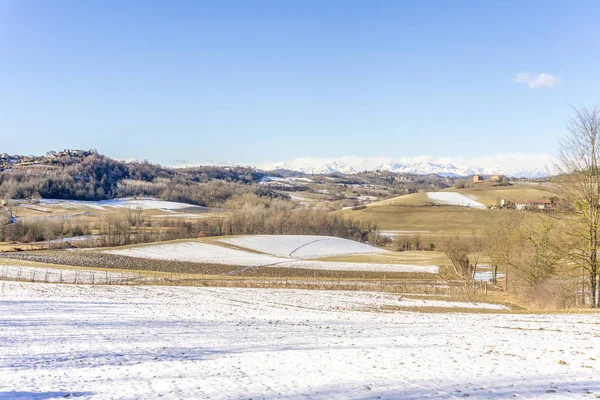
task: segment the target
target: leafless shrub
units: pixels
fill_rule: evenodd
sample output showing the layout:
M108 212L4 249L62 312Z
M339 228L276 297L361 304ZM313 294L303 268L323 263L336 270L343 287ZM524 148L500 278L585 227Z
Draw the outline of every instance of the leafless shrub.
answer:
M578 305L573 294L575 289L573 283L558 279L549 279L542 283L537 285L525 287L521 294L521 298L532 308L542 310L549 310L564 309L574 307Z

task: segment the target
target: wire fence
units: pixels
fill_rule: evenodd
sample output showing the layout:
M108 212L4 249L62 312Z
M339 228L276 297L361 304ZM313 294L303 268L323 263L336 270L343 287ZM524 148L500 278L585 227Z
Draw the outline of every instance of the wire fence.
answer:
M282 278L276 277L234 276L227 275L219 276L208 276L186 273L151 271L123 272L106 270L102 271L70 269L11 266L0 266L0 280L9 281L89 285L157 285L190 286L237 287L260 288L302 288L332 290L357 290L428 294L433 295L460 294L473 293L488 294L488 283L484 281L473 281L467 282L455 280L441 280L434 276L430 279L363 279L287 277Z

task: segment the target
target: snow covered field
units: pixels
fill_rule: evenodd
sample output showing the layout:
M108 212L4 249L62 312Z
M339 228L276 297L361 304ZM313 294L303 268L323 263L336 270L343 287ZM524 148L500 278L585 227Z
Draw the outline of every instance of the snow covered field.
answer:
M429 273L434 274L439 272L439 267L434 265L429 265L391 264L365 263L357 262L338 262L303 260L289 261L276 265L277 267L309 269L335 271L354 271L377 272L421 273Z
M281 268L296 268L339 271L417 272L428 273L438 273L439 267L434 265L424 266L415 265L317 261L301 259L343 254L368 253L386 252L385 251L368 245L344 239L319 236L281 235L256 235L222 239L220 241L264 253L235 249L196 241L180 242L156 245L147 245L117 250L111 250L106 252L115 255L164 260L210 263L251 267L271 266Z
M282 182L292 185L304 184L313 182L313 180L308 178L302 177L287 177L287 178L272 176L264 176L261 181L260 184L267 184L273 182L283 183Z
M140 207L144 210L152 210L175 211L192 209L198 211L208 211L209 209L205 207L198 206L182 203L158 200L150 198L143 199L125 198L117 199L99 201L58 200L52 199L44 199L40 200L39 205L43 207L56 207L66 209L74 209L89 208L99 210L104 210L114 208L133 208Z
M486 206L470 198L458 193L454 192L428 192L427 195L429 201L435 204L444 205L452 205L459 206L482 209L486 209Z
M87 286L0 282L0 399L74 397L108 399L166 398L263 399L277 398L294 399L412 399L503 398L593 399L600 394L600 335L597 321L589 315L533 315L391 312L375 312L376 307L403 303L392 295L378 293L216 288Z
M270 255L254 253L195 241L189 241L155 245L147 245L117 250L105 251L110 254L132 257L180 261L213 263L229 265L252 266L263 266L288 261L290 260L274 257Z
M220 239L221 242L228 243L241 247L281 257L287 257L301 259L316 258L348 254L370 253L385 252L387 251L363 243L341 238L325 236L297 235L248 235L229 238Z

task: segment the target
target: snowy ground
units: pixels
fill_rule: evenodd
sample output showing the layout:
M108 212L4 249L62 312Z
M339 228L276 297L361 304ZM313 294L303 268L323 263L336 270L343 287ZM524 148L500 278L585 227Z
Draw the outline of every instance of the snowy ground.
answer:
M156 245L146 245L124 249L105 251L110 254L132 257L166 260L213 263L229 265L252 266L261 266L274 264L288 260L271 256L272 255L255 253L194 241L187 241Z
M211 216L211 214L191 213L178 213L176 214L172 213L168 213L170 214L162 215L153 215L152 218L179 218L194 219L207 218Z
M435 204L444 205L453 205L474 208L482 209L486 209L486 206L470 198L458 193L454 192L428 192L427 195L429 201Z
M135 399L145 398L282 399L412 399L503 398L593 399L600 394L600 331L597 319L589 315L522 315L400 312L384 313L371 311L375 306L402 303L391 295L372 293L253 289L84 286L0 282L0 399L34 398L41 399L69 397Z
M398 236L404 236L415 235L428 234L432 232L428 230L383 230L379 232L380 235L389 237L393 239L394 238Z
M101 284L124 284L138 281L143 279L140 275L129 273L112 272L106 271L90 270L79 268L63 268L39 267L23 265L6 265L0 264L0 280L10 279L17 280L25 280L39 282L62 283L78 283Z
M298 259L340 254L369 253L386 251L363 244L343 239L318 236L263 236L246 236L228 239L220 239L224 242L241 246L265 253L259 253L193 241L141 246L117 250L106 251L111 254L132 257L166 260L210 263L251 267L271 266L281 268L295 268L340 271L416 272L427 273L438 273L439 267L434 265L426 266L415 265L317 261Z
M127 198L116 199L101 201L88 201L66 200L43 199L39 201L39 206L46 207L57 207L67 209L74 209L89 208L99 210L104 210L114 208L135 208L139 207L145 210L154 210L175 211L192 209L196 211L208 211L209 209L205 207L198 206L182 203L158 200L150 198L141 199Z
M304 184L313 182L312 179L300 177L287 177L287 178L272 176L266 176L262 178L263 179L259 183L263 184L267 184L273 182L283 183L287 183L293 185Z
M313 199L307 197L298 192L286 192L290 197L292 200L301 201L312 201Z
M71 243L89 241L90 241L102 238L100 234L94 234L90 235L85 235L72 237L68 237L59 239L52 240L51 243Z
M387 251L366 244L346 239L328 236L294 235L247 235L235 237L220 239L221 242L228 243L241 247L280 257L287 257L299 259L316 258L349 254L370 253L385 252Z

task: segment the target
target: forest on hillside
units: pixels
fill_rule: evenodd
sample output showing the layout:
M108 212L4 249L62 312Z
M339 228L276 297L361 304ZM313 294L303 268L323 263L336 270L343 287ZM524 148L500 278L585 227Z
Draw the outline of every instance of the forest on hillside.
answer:
M214 206L233 196L251 192L264 196L279 196L257 185L265 174L252 168L240 167L222 167L204 166L181 169L168 168L146 162L124 162L112 159L97 153L93 153L83 158L73 157L64 157L49 165L39 165L10 168L0 172L0 200L41 198L88 200L102 200L130 196L150 196L171 201L176 201L205 206Z

